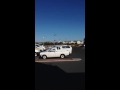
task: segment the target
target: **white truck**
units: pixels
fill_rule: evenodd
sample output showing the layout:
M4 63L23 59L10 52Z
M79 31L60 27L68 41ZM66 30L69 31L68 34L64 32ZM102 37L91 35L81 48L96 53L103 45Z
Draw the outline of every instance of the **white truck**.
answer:
M35 50L35 56L38 56L38 53L41 53L37 50Z
M35 44L35 47L39 49L40 51L44 51L46 49L43 45Z
M72 47L69 45L61 45L61 49L62 48L67 51L69 51L69 54L72 54Z
M35 56L38 56L40 52L40 49L39 49L35 47Z
M66 51L69 51L69 54L72 54L72 47L69 45L56 45L49 47L50 50L50 48L59 47Z
M69 55L69 51L66 51L59 47L60 48L55 47L53 48L51 48L43 52L40 52L40 57L42 57L44 59L51 57L57 57L64 58L66 58L64 57Z

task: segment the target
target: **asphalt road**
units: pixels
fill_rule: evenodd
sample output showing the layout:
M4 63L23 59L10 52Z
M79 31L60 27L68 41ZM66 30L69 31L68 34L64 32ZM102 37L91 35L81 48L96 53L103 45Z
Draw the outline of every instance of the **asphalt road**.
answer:
M40 90L44 88L44 90L47 89L63 90L63 88L65 89L74 90L78 89L81 90L85 90L85 48L83 47L75 47L74 49L73 47L73 52L71 56L68 57L76 58L80 58L82 59L81 61L65 62L57 62L41 63L36 63L35 61L35 90Z
M74 47L73 49L73 53L69 56L67 57L70 58L79 58L83 59L80 61L76 61L68 62L70 61L66 62L49 62L45 63L47 62L43 63L47 65L57 66L58 67L67 73L78 73L85 72L85 48L83 47Z

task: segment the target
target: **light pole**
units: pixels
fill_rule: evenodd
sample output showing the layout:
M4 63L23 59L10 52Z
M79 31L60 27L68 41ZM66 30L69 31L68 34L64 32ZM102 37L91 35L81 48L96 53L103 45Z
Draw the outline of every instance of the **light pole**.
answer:
M65 39L65 45L66 43L66 37Z
M59 38L59 42L60 44L60 40Z
M44 36L43 38L43 47L44 45Z
M55 44L55 39L56 33L54 36L54 46Z

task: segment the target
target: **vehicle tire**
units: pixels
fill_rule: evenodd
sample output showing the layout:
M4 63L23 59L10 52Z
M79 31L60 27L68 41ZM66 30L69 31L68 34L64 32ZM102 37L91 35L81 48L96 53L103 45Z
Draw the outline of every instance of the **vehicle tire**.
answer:
M39 51L42 52L42 50Z
M37 53L35 51L35 56L37 56Z
M65 56L66 55L62 54L61 53L60 58L65 58Z
M45 59L48 57L45 55L43 55L42 58Z

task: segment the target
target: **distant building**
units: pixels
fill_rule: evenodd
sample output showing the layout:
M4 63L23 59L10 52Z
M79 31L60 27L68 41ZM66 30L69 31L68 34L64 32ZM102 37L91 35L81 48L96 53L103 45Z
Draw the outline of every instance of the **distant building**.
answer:
M67 41L63 41L63 44L69 43Z
M35 42L35 44L43 44L43 42Z
M75 44L77 42L73 41L68 42L71 44Z
M62 42L60 41L59 39L58 43Z
M77 41L77 44L83 44L83 41Z
M65 44L69 43L70 44L75 44L75 43L79 44L83 44L84 42L85 41L78 40L74 40L72 41L64 41L61 43ZM62 41L57 41L60 42Z
M80 41L75 42L78 44L80 44Z
M79 40L74 40L74 43L79 44L83 44L83 41Z

